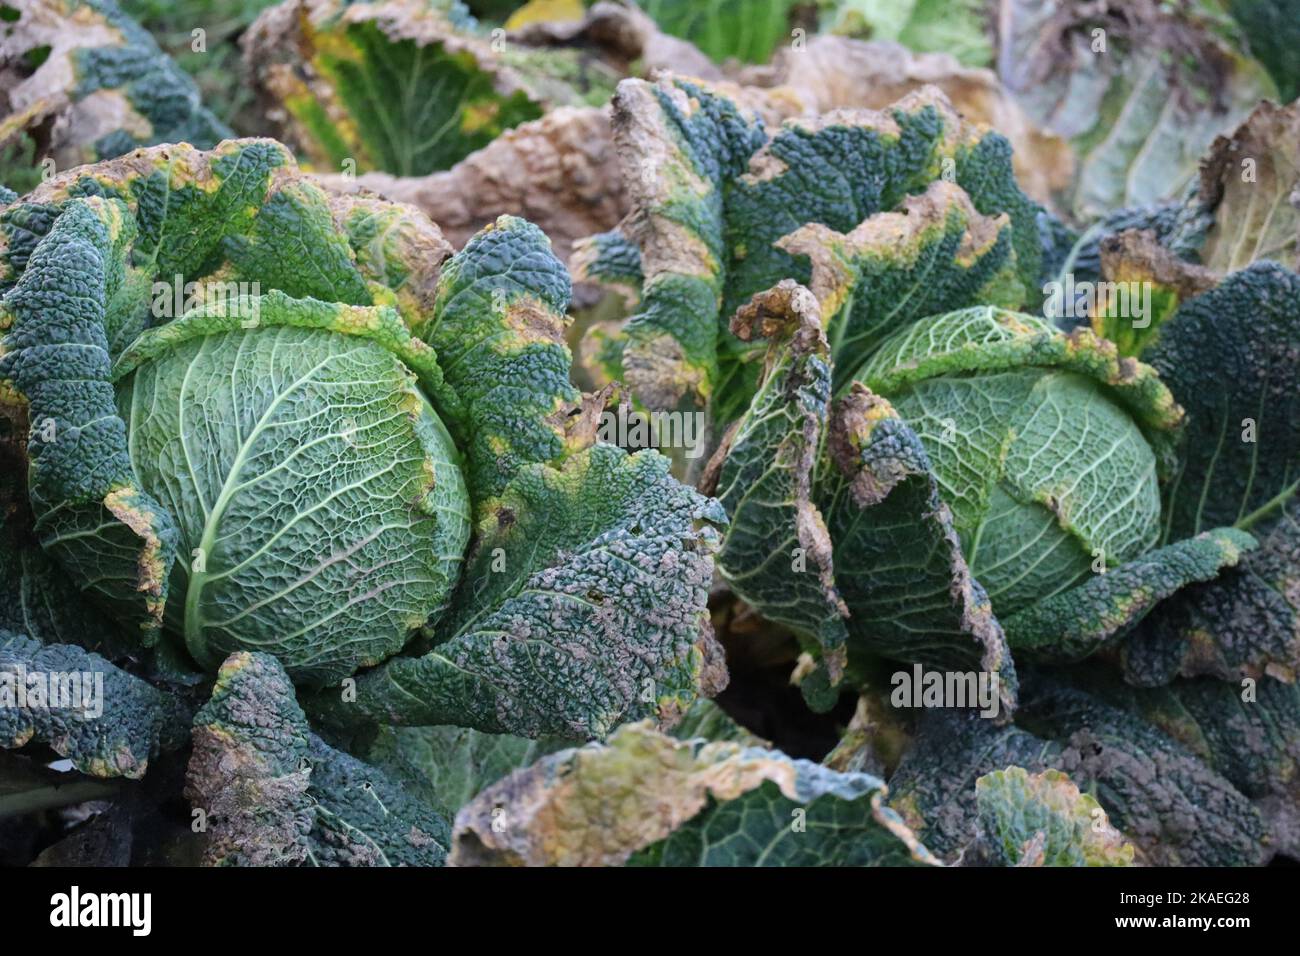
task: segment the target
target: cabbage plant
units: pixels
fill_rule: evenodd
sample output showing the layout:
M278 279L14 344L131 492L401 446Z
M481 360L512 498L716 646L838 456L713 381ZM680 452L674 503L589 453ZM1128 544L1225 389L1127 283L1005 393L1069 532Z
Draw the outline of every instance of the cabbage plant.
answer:
M564 339L570 279L538 228L504 216L453 255L435 226L413 209L374 198L331 196L298 171L285 148L270 140L236 140L205 153L185 145L150 148L58 176L4 209L0 365L6 419L26 428L27 486L5 528L7 560L18 570L9 654L38 654L68 642L86 645L107 660L134 660L163 684L200 682L237 651L272 654L317 715L336 724L456 724L486 731L596 737L628 718L651 717L667 724L726 680L704 606L722 514L716 503L671 478L666 458L594 442L600 398L584 399L569 382L570 355ZM162 722L124 702L113 731L28 726L13 737L43 736L85 767L105 759L138 774L158 747ZM77 593L47 616L31 613L40 595ZM89 628L67 618L85 605L106 615Z
M644 277L635 313L609 355L643 400L654 408L706 402L715 423L717 451L702 484L716 492L732 518L719 569L740 598L809 639L822 668L807 688L838 684L852 650L930 665L975 665L1002 676L1003 704L1015 701L1014 645L1043 660L1081 658L1111 643L1159 599L1236 561L1254 541L1232 527L1170 539L1159 486L1179 468L1177 440L1184 412L1154 371L1086 328L1068 336L1032 314L1048 260L1046 215L1016 187L1006 140L963 122L936 90L922 90L887 111L838 111L771 131L722 94L680 79L654 85L626 80L616 99L615 126L635 207L622 232L593 240L591 271L610 273L629 244L638 252Z
M893 802L929 848L951 859L973 845L975 778L1008 767L1070 770L1077 784L1111 791L1103 805L1148 861L1257 863L1284 839L1294 811L1254 806L1277 795L1293 809L1295 637L1295 489L1300 460L1294 354L1300 337L1294 273L1265 261L1221 278L1182 262L1137 234L1110 251L1105 279L1143 283L1151 301L1104 300L1066 332L1042 313L1060 257L1062 227L1016 187L1005 139L961 120L935 90L920 91L885 111L838 111L769 128L726 90L668 77L653 84L625 80L615 97L614 128L633 208L620 229L587 242L585 270L633 293L632 315L601 356L650 408L704 407L712 418L715 451L698 484L721 500L730 519L718 567L732 591L764 617L792 630L806 653L795 675L813 708L829 710L845 687L888 699L891 676L930 672L995 676L1000 705L964 733L936 718L915 728L899 714L874 718L918 733ZM1257 682L1280 682L1279 700L1251 719L1290 727L1259 747L1270 782L1247 779L1231 757L1187 742L1231 737L1232 708L1198 712L1194 733L1145 698L1101 693L1117 671L1128 687L1165 688L1179 700L1190 677L1241 682L1253 702ZM1169 794L1134 785L1134 761L1174 767L1190 813L1225 806L1218 830L1173 832ZM1085 733L1105 733L1110 759L1091 765L1069 744ZM1101 672L1078 664L1091 656L1109 663Z

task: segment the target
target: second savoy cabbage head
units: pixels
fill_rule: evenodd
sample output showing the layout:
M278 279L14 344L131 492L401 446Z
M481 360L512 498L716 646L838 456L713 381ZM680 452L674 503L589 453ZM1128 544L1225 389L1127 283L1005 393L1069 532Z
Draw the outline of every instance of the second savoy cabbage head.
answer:
M887 398L924 444L943 498L951 509L965 559L999 613L1009 613L1078 585L1100 569L1128 561L1152 547L1160 535L1160 508L1156 455L1141 428L1108 385L1070 368L1036 363L1028 354L997 352L1018 336L1037 334L1065 343L1041 318L987 307L976 307L920 320L887 339L852 377Z
M621 332L595 353L601 370L625 380L650 408L705 407L716 450L701 478L731 519L717 562L721 576L757 613L794 631L811 657L800 686L816 707L832 706L836 688L860 683L883 660L999 675L1002 704L1016 706L1018 662L1068 663L1116 646L1164 599L1237 563L1257 542L1239 523L1272 499L1247 476L1197 458L1208 443L1188 441L1188 376L1195 372L1173 333L1144 332L1147 351L1122 349L1093 328L1064 331L1028 314L1061 255L1053 219L1017 187L1008 140L961 117L938 89L922 87L883 111L845 109L769 123L778 103L741 102L728 90L681 79L622 82L613 103L613 128L633 209L618 229L584 245L579 267L635 303ZM1229 494L1246 500L1236 517L1174 502L1205 500L1212 480L1234 485ZM1212 421L1211 452L1225 418L1216 408L1192 429ZM1282 467L1274 491L1290 480Z

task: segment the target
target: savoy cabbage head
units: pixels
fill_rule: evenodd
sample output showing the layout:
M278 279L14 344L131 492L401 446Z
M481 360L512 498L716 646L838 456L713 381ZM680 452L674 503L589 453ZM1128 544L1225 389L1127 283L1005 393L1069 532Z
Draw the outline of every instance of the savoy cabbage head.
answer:
M240 140L203 153L188 146L156 147L57 177L4 210L3 381L8 416L30 424L28 488L35 538L60 571L133 634L131 656L153 654L160 669L214 671L234 651L268 652L338 720L460 724L485 730L597 736L628 717L656 715L669 722L722 677L703 607L721 513L716 504L669 477L665 458L594 444L594 407L570 385L564 331L569 279L540 231L519 219L501 218L452 258L437 228L412 209L375 199L328 195L298 171L284 148L269 140ZM355 690L344 703L338 683L364 668Z
M795 675L813 708L830 709L844 687L886 697L891 668L994 676L1002 725L1028 700L1025 726L1035 723L1052 669L1061 669L1080 706L1050 714L1023 749L995 759L988 742L973 741L960 830L933 843L936 806L901 789L905 816L933 851L977 854L974 778L1016 764L1031 772L1071 763L1049 744L1128 713L1090 709L1079 661L1094 656L1114 663L1131 686L1155 687L1202 675L1219 679L1293 683L1296 672L1293 511L1300 447L1294 355L1300 332L1292 272L1263 261L1226 276L1183 262L1138 234L1103 241L1103 278L1144 288L1149 300L1100 299L1080 320L1057 322L1065 293L1056 287L1062 226L1017 189L1005 139L959 118L934 89L915 93L885 111L839 111L768 128L733 89L672 78L624 81L614 101L614 130L633 207L620 229L587 242L583 270L632 296L632 315L600 356L652 408L702 407L712 420L715 452L698 481L729 513L718 569L733 592L765 618L793 630L807 653ZM1247 862L1275 841L1243 797L1214 836L1151 836L1168 810L1147 794L1139 810L1118 800L1107 805L1151 859ZM1140 740L1147 756L1188 739L1166 726L1148 736L1117 728L1112 747ZM1234 789L1189 753L1185 773L1212 794ZM917 787L942 771L919 742L910 758ZM1115 764L1093 778L1118 787Z

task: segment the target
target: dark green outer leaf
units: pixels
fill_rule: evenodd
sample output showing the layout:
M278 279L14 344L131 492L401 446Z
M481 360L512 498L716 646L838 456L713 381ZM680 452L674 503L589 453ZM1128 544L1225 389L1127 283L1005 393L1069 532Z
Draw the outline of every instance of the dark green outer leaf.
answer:
M59 567L41 549L24 526L30 521L24 501L26 493L24 476L13 476L16 500L4 501L10 490L0 490L0 629L28 636L44 644L75 644L100 653L111 659L119 659L126 651L125 642L104 622L102 614L92 607ZM0 487L11 480L11 475L0 475ZM8 506L13 508L8 514L2 513Z
M1253 800L1269 826L1276 851L1294 857L1300 854L1300 686L1266 678L1258 682L1244 680L1237 684L1202 678L1179 681L1152 691L1132 691L1144 716L1198 755Z
M405 787L378 770L328 745L312 734L309 753L310 771L308 794L314 803L315 821L310 833L306 863L321 866L443 866L450 843L450 828L444 815L408 794Z
M524 469L483 518L453 606L437 631L442 642L422 657L393 659L359 678L355 703L339 702L331 691L314 702L329 718L350 722L365 718L396 724L452 724L531 737L552 734L580 738L602 737L624 720L651 714L671 725L700 693L709 696L726 684L721 653L708 624L706 602L718 532L726 517L717 504L670 478L667 459L651 451L629 456L614 446L598 444L567 459L560 469L537 464Z
M828 444L831 463L819 480L817 495L834 543L838 586L850 613L848 620L850 661L856 650L943 668L974 669L997 675L1001 706L1010 712L1016 700L1015 668L1001 627L994 616L986 593L967 567L949 507L941 500L936 479L921 441L886 401L855 382L851 391L833 410Z
M174 699L144 681L120 669L98 655L70 645L43 645L28 637L0 629L0 746L16 749L35 739L71 760L76 769L91 776L142 778L151 759L162 749L179 745L178 729L184 726L184 710ZM30 695L35 682L47 689L46 700L38 702ZM61 698L56 704L47 696L52 684L56 684ZM16 694L20 683L29 690L25 706ZM79 698L62 699L74 687L81 689Z
M644 280L640 309L627 324L628 346L624 353L624 375L640 400L652 408L672 408L687 394L693 399L709 394L716 371L719 314L728 252L724 242L724 183L739 175L765 138L762 123L710 89L688 81L666 81L653 85L635 79L621 82L613 100L613 128L631 204L640 213L628 220L627 237L640 246Z
M925 714L913 745L890 780L891 804L926 844L949 860L973 844L976 833L975 777L1013 765L1036 772L1049 767L1066 772L1080 789L1095 796L1113 824L1137 845L1142 860L1153 865L1259 865L1280 845L1256 807L1233 785L1179 741L1188 740L1208 758L1212 755L1182 711L1156 699L1133 700L1131 690L1114 689L1113 678L1101 679L1098 697L1050 675L1032 672L1024 680L1018 727L1000 727L976 715L937 710ZM1286 767L1294 733L1273 731L1268 746L1249 745L1252 753L1280 768ZM1178 739L1137 715L1144 712ZM1271 720L1262 714L1252 720Z
M1195 586L1161 605L1124 649L1127 678L1147 686L1166 682L1176 675L1210 674L1224 678L1270 674L1291 681L1300 673L1300 529L1297 519L1296 491L1300 481L1300 277L1272 262L1257 262L1225 279L1218 287L1185 303L1144 356L1156 368L1188 415L1181 470L1166 493L1167 540L1176 540L1215 525L1234 525L1254 533L1261 545L1217 580Z
M306 859L309 833L316 817L307 791L312 766L308 763L309 733L306 718L294 697L293 686L280 664L271 655L242 652L231 655L221 666L210 698L195 716L192 729L193 748L187 770L185 796L202 815L204 839L203 863L210 866L263 866L299 864Z
M1013 246L1014 228L1005 217L980 215L962 188L943 179L931 183L921 194L904 196L899 210L872 214L845 235L818 223L807 224L777 241L777 248L796 256L807 257L811 270L811 287L826 312L823 322L831 343L831 357L837 373L836 392L840 392L866 358L885 338L921 318L975 305L1018 307L1030 295L1018 271Z
M1056 679L1044 677L1027 684L1020 720L1035 733L1060 740L1062 749L1053 764L1070 775L1080 788L1094 793L1114 824L1138 845L1147 861L1155 865L1211 866L1261 865L1271 856L1270 836L1258 810L1230 783L1175 740L1133 714Z
M461 447L467 455L471 495L477 509L503 490L516 473L530 463L556 460L565 453L563 420L580 395L569 382L570 352L564 340L571 283L567 271L551 251L549 241L537 227L519 218L504 216L480 232L441 270L433 314L413 324L412 331L434 347L444 376L454 397L443 396L457 406L446 410L466 438Z
M333 748L311 733L284 669L270 654L239 652L230 656L220 669L211 700L199 711L193 727L194 749L187 776L186 795L204 814L207 837L204 860L208 865L318 865L329 866L442 865L450 841L446 820L379 770Z
M1081 585L1041 601L1006 618L1004 626L1011 648L1025 660L1060 662L1082 659L1127 635L1157 603L1190 584L1213 579L1224 568L1234 566L1257 545L1251 535L1228 527L1207 532L1147 553L1104 574L1093 576Z
M714 491L731 521L718 561L719 570L734 591L769 620L782 624L815 641L833 659L836 679L842 664L846 609L835 587L831 540L824 521L812 499L812 484L830 405L830 366L816 298L807 289L788 280L754 298L736 314L731 327L743 341L765 337L770 343L764 378L747 412L727 436L719 455L725 455Z
M628 239L622 230L616 229L587 237L575 243L568 263L575 282L593 283L618 292L629 308L635 308L641 296L644 278L639 247Z
M0 357L0 378L27 402L32 429L27 450L31 461L29 491L38 537L83 587L92 586L107 598L130 608L129 616L157 629L166 599L166 573L175 555L178 537L172 517L138 485L126 449L125 426L116 411L106 330L106 309L110 291L123 281L127 245L135 236L134 222L121 202L94 198L70 202L47 237L33 250L22 277L0 305L11 321ZM81 543L93 534L99 548L90 550Z
M951 863L978 835L974 784L983 775L1015 765L1036 772L1052 765L1060 747L1013 726L1000 726L974 713L932 709L923 715L915 740L889 781L890 805L933 851Z
M1228 682L1205 678L1176 681L1164 687L1148 690L1127 689L1125 705L1140 709L1144 717L1212 765L1246 796L1257 799L1273 796L1289 799L1300 809L1300 687L1274 680Z
M6 59L16 66L6 81L6 104L22 104L0 123L0 141L25 130L61 169L121 155L139 146L187 141L205 149L234 134L202 103L198 86L114 0L30 0L13 9L17 16L5 21Z
M408 792L423 795L428 803L444 809L450 818L482 790L516 769L530 764L546 754L575 745L576 741L550 737L534 740L507 734L493 734L456 726L414 727L380 726L375 739L357 754L409 788Z
M1300 483L1300 304L1300 276L1271 262L1259 262L1228 277L1216 288L1185 303L1143 357L1158 373L1187 413L1182 470L1167 496L1168 540L1177 540L1217 526L1253 527L1276 516L1282 505L1293 498Z

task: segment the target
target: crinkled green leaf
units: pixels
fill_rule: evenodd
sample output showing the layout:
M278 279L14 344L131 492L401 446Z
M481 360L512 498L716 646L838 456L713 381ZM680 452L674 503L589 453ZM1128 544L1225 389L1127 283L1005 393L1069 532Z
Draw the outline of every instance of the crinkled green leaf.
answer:
M1209 866L1261 865L1273 852L1267 826L1255 806L1227 780L1180 743L1130 711L1117 707L1057 679L1027 681L1021 712L1022 722L1035 733L1059 740L1062 752L1051 763L1071 777L1082 789L1094 794L1116 827L1136 844L1146 862L1156 865Z
M938 480L921 440L889 403L857 382L832 412L828 442L830 457L816 494L833 540L837 587L848 608L849 654L865 652L942 667L979 670L997 676L999 700L1008 711L1016 705L1016 675L1009 649L986 592L970 571L950 506L943 501Z
M6 55L13 65L0 85L0 97L9 113L0 123L0 146L29 131L42 137L43 157L49 157L59 170L120 155L142 145L185 141L206 149L232 134L201 102L198 87L158 46L153 37L123 12L114 0L31 0L11 9L17 15L5 20Z
M394 778L412 784L415 793L428 792L430 803L445 809L450 817L486 787L515 770L530 764L547 754L574 745L575 741L558 738L529 739L507 734L495 734L454 726L420 727L382 726L363 754L365 761L375 765Z
M106 334L106 301L125 273L125 246L134 236L134 224L119 201L95 199L73 200L31 255L22 277L0 302L0 326L7 326L0 356L0 377L11 401L26 402L32 427L28 443L30 466L29 489L37 536L82 588L92 588L125 609L127 618L156 629L160 621L167 594L166 577L180 540L173 518L140 485L127 453L125 425L117 415L109 372L110 356Z
M315 813L308 789L312 768L308 759L310 731L287 674L271 655L242 652L230 656L221 666L210 698L195 715L192 730L193 747L187 770L185 796L202 815L204 865L295 865L306 860Z
M198 86L205 106L222 120L242 134L258 134L261 120L253 102L253 93L240 67L239 38L263 9L275 4L276 0L117 0L119 6L153 36L157 43ZM196 43L195 24L203 24L202 44Z
M529 465L484 515L452 609L435 631L436 646L421 657L397 657L358 678L356 702L339 701L331 690L317 702L328 714L346 721L366 717L388 724L450 724L531 737L553 734L580 738L601 737L625 720L652 714L671 725L701 692L709 696L726 683L721 653L708 624L705 602L723 513L716 503L670 478L667 459L648 451L629 456L614 446L600 444L572 456L560 467Z
M965 190L974 212L960 208L960 200L946 190L915 207L917 217L932 227L936 218L952 229L946 219L952 202L975 234L969 239L944 236L949 244L938 255L952 256L963 239L969 247L962 251L976 259L990 241L981 217L1009 216L1016 271L1028 291L1037 286L1042 254L1036 207L1018 188L1012 172L1009 143L1003 137L966 124L940 92L926 88L901 99L888 110L837 111L806 121L790 121L769 137L747 164L746 175L737 177L727 196L724 238L729 255L724 317L751 295L784 277L807 278L795 257L776 243L803 224L818 223L847 234L876 213L903 208L910 219L913 209L902 205L907 196L924 192L941 176ZM986 281L1003 262L996 258L984 264ZM925 226L910 225L928 246Z
M1036 773L1054 764L1059 747L1020 728L996 723L973 712L930 710L923 715L913 742L889 781L889 803L925 844L948 862L955 862L980 833L975 793L976 781L985 775L1014 765Z
M1300 852L1300 686L1270 679L1232 683L1200 678L1180 681L1150 691L1131 691L1143 716L1190 749L1252 799L1269 826L1277 852L1293 856Z
M1248 533L1224 527L1146 553L1103 574L1093 576L1077 587L1050 596L1002 620L1012 650L1025 659L1061 662L1081 659L1127 635L1159 602L1191 584L1214 579L1225 568L1236 566L1257 544Z
M80 647L63 644L44 645L29 637L0 629L0 747L18 748L34 740L69 758L77 769L92 776L140 778L160 749L177 746L177 728L184 720L183 710L171 696Z
M936 862L892 811L883 806L884 785L870 774L841 773L770 750L727 742L681 741L657 732L646 723L623 726L607 742L555 753L489 787L458 814L454 832L453 865L614 865L626 863L674 866L892 865Z
M917 214L882 220L879 228L906 226L920 237L897 265L881 251L867 286L886 298L918 280L913 270L954 255L966 241L955 276L939 286L956 294L988 288L1011 251L1023 294L1037 285L1042 256L1036 208L1014 184L1007 140L966 126L941 94L931 89L912 94L887 111L842 111L791 121L772 133L721 93L683 79L648 84L630 79L621 84L614 102L614 129L633 209L627 233L640 247L645 281L639 312L628 322L623 374L639 399L653 408L672 407L684 396L713 399L718 421L733 420L753 393L760 351L737 341L726 328L731 315L752 296L786 278L810 281L809 249L800 257L785 248L782 238L812 223L846 235L877 213L890 211L943 175L965 190L978 216L1010 215L1009 238L989 257L989 228L975 228L978 238L966 238L934 200L917 206ZM822 306L828 320L846 307L843 300ZM827 276L827 285L843 288L844 277ZM867 314L887 307L866 302ZM833 352L838 332L830 328Z
M1132 863L1134 850L1107 821L1104 811L1092 796L1080 792L1065 774L1051 769L1031 775L1019 766L981 776L976 782L976 800L984 837L1004 864L1010 866L1126 866Z
M613 127L632 207L644 211L629 222L627 237L639 246L644 279L640 309L627 325L628 344L623 357L623 374L639 400L654 408L671 408L685 395L708 395L715 377L719 318L726 275L724 184L742 174L748 161L765 140L761 124L729 100L685 81L652 85L630 79L620 84L613 101Z
M732 328L742 340L769 339L769 355L761 384L747 412L725 439L715 493L731 521L718 561L719 571L732 589L767 619L782 624L815 641L841 667L846 635L844 620L848 613L835 586L831 540L821 513L813 500L813 482L830 406L831 373L817 300L808 289L786 280L738 310Z
M1176 675L1211 674L1225 678L1270 673L1291 681L1300 669L1299 597L1295 588L1300 544L1295 506L1300 479L1300 382L1296 350L1300 348L1300 278L1274 263L1257 262L1183 305L1145 355L1187 412L1186 435L1181 449L1182 467L1165 494L1166 539L1176 540L1217 525L1234 525L1254 533L1262 545L1217 580L1197 585L1163 605L1125 647L1125 667L1130 680L1148 685L1166 682Z
M1245 795L1257 801L1272 798L1295 807L1300 787L1300 686L1270 679L1232 682L1196 677L1149 690L1111 685L1104 688L1112 702L1136 710L1213 767Z
M0 629L27 636L45 644L75 644L117 659L124 648L110 628L106 628L102 614L89 604L58 565L47 556L31 534L29 517L24 501L26 490L22 475L11 475L7 469L19 466L6 460L0 464L0 538Z
M1153 724L1139 715L1143 708L1120 690L1118 698L1105 680L1097 697L1056 677L1031 672L1024 680L1017 727L1001 727L976 715L934 711L925 715L913 745L890 780L891 804L926 844L948 859L975 845L977 811L974 778L1014 765L1035 773L1049 767L1066 773L1079 789L1094 796L1114 826L1137 847L1139 861L1156 865L1259 865L1275 851L1278 841L1253 803L1197 754L1208 748L1184 745L1186 726L1174 732L1168 715ZM1254 752L1284 766L1286 760L1275 746L1259 746Z
M1300 636L1297 626L1300 598L1297 594L1297 570L1300 566L1300 509L1293 499L1265 532L1253 528L1260 546L1244 556L1236 567L1225 570L1217 579L1193 586L1163 603L1124 644L1121 658L1127 680L1142 687L1164 684L1180 675L1189 676L1204 674L1230 680L1246 676L1261 680L1266 676L1290 682L1300 675Z
M449 835L447 821L377 769L331 747L311 733L287 675L273 656L239 651L226 660L219 671L212 698L196 715L193 731L194 749L187 775L186 796L204 814L205 862L210 865L409 865L438 866L445 860Z
M313 734L308 759L311 769L308 793L314 804L315 821L310 834L306 863L319 866L442 866L447 857L451 832L443 814L409 794L406 788L380 771L328 745Z
M413 332L433 346L449 389L449 416L464 434L470 492L480 516L487 500L501 493L519 470L531 463L558 460L565 452L565 418L580 396L568 380L571 354L565 342L571 284L567 271L550 250L550 243L538 228L520 219L504 216L477 234L441 271L433 311L413 325Z
M1013 307L1029 299L1031 292L1017 272L1011 222L1006 216L983 216L975 209L965 191L951 182L939 179L919 195L904 197L900 211L875 214L844 235L818 223L806 225L777 241L778 248L810 261L811 287L822 307L839 389L860 364L887 337L920 318L978 304Z
M588 237L575 244L570 266L575 282L590 282L618 292L629 308L634 308L640 299L644 277L639 247L625 236L622 230L613 230Z

